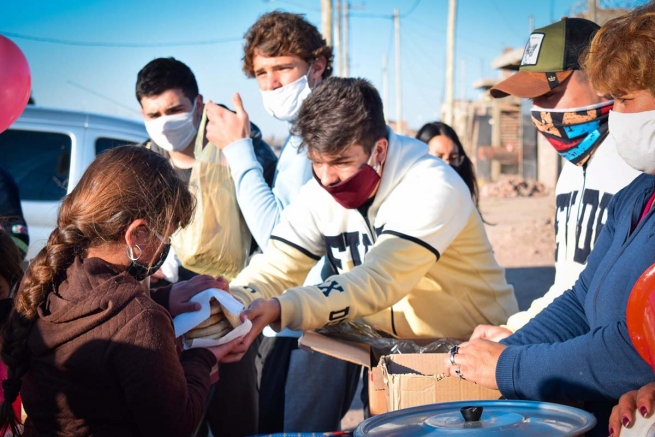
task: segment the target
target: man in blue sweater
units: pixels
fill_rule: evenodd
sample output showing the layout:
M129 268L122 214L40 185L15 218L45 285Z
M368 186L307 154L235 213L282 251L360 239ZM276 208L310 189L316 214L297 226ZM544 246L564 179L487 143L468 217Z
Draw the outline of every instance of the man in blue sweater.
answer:
M300 332L285 330L273 339L266 339L259 351L270 350L264 361L260 391L260 433L333 431L339 428L341 418L348 409L356 388L360 370L359 366L320 354L314 354L298 349L297 342ZM332 51L315 27L299 15L275 11L264 15L246 32L245 40L243 70L248 77L256 78L266 110L278 120L290 121L297 113L302 103L315 87L332 74ZM283 212L305 183L312 179L312 168L305 149L299 151L300 139L292 135L288 138L281 152L272 189L266 186L262 177L262 169L255 159L248 129L248 116L242 105L240 97L237 93L233 99L236 115L210 103L207 108L208 121L207 137L214 144L222 149L228 161L237 191L237 199L245 220L259 246L266 252L269 239ZM312 285L322 282L320 263L307 277L306 283ZM330 379L319 381L311 376L319 373Z

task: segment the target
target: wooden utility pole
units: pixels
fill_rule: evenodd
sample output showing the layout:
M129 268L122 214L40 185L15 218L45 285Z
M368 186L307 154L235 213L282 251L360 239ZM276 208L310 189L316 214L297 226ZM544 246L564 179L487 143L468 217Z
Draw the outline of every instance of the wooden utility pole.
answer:
M462 101L461 105L466 99L466 59L462 58L460 60L460 69L459 73L460 77L460 100Z
M388 120L389 106L388 107L389 98L389 94L388 71L388 63L387 54L384 52L382 61L383 65L382 87L383 93L383 105L385 117L385 122L389 121Z
M337 63L336 76L342 76L343 64L342 56L341 39L341 0L336 0L335 6L337 18L336 19L336 24L334 36L334 50L336 53L336 59Z
M350 5L348 0L344 0L343 5L343 11L344 15L343 22L344 31L343 33L344 37L342 51L343 49L343 56L342 54L343 64L343 77L349 77L349 11Z
M333 15L332 4L332 0L321 0L321 30L324 38L328 46L332 46L333 20L332 22Z
M398 10L395 8L394 13L395 41L395 65L396 87L396 133L403 135L404 133L402 114L402 100L401 77L401 66L400 43L400 20Z
M454 63L455 47L455 28L456 20L457 0L449 0L449 5L446 50L446 64L445 105L445 113L444 122L449 125L453 125L454 88L454 73L455 67Z
M594 22L595 23L597 18L596 11L596 0L589 0L588 3L588 18L589 20Z

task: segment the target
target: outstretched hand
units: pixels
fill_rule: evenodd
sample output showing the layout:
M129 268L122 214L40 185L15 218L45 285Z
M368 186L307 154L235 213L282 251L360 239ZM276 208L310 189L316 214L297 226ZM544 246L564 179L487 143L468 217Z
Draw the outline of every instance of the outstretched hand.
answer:
M173 285L169 297L169 312L173 318L181 313L198 311L201 307L199 303L189 301L192 297L201 292L210 288L215 288L229 291L229 282L223 277L214 278L209 275L198 275L187 281L179 282Z
M228 363L235 362L241 359L242 355L237 358L234 352L243 346L244 337L239 337L228 342L224 344L207 348L211 352L213 353L216 358L218 362L224 363Z
M281 309L278 299L257 299L251 303L247 310L242 312L240 316L242 321L249 320L252 322L252 327L249 333L244 337L241 345L232 350L226 358L235 361L240 360L247 351L251 344L256 339L266 326L280 319Z
M206 105L206 110L208 121L206 128L206 138L220 149L222 149L235 142L250 137L250 123L248 115L243 107L243 103L239 94L236 92L233 96L233 103L236 113L217 105L210 101Z

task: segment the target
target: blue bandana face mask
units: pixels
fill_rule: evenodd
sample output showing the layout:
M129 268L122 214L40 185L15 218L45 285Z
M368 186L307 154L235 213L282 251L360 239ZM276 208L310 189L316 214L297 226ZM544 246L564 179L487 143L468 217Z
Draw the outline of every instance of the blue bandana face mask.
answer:
M608 133L608 119L609 113L613 106L613 101L608 101L585 107L553 110L534 107L531 112L533 122L537 128L563 158L578 166L585 164L599 144L604 140Z

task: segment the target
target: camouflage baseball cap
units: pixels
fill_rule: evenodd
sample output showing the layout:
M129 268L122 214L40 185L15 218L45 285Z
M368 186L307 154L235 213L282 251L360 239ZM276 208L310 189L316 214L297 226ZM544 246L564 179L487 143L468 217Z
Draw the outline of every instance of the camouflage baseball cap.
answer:
M512 95L524 98L533 98L546 94L564 81L576 70L580 70L579 58L582 53L589 45L599 27L596 23L582 18L563 18L562 20L545 27L533 31L525 47L519 71L490 89L490 94L496 98L500 98Z

